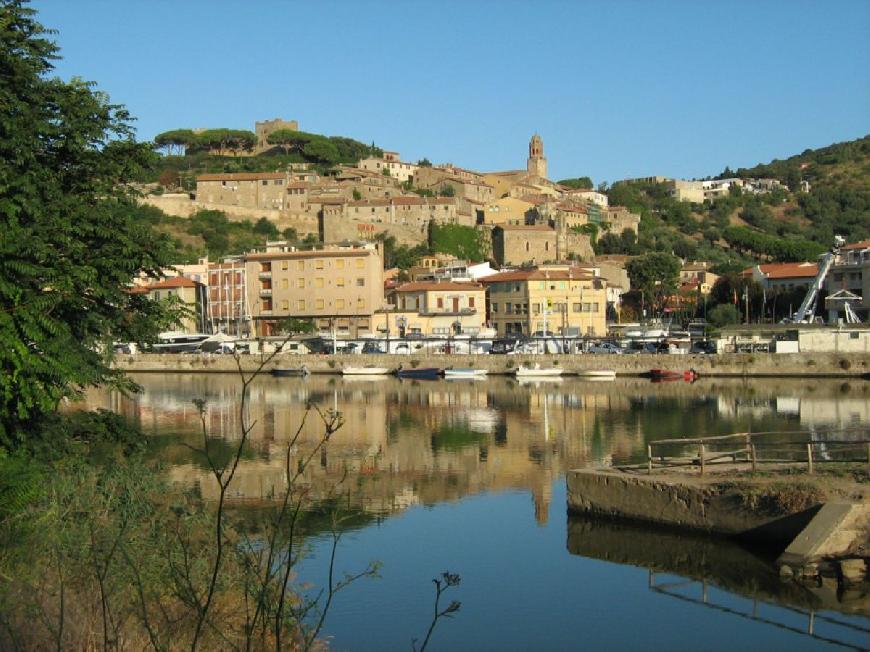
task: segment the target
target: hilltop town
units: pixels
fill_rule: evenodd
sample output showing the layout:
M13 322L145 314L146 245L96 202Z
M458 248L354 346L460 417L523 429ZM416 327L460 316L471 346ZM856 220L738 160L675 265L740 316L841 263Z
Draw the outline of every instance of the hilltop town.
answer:
M181 264L162 279L140 279L137 290L159 299L174 293L193 310L186 330L263 336L278 335L289 318L320 332L333 331L350 338L387 333L421 336L488 333L509 336L555 333L600 337L608 334L608 323L666 316L683 320L707 316L710 307L714 322L773 321L790 316L819 271L815 258L829 247L793 238L787 251L768 252L763 232L746 234L753 213L783 201L790 189L781 179L733 175L700 181L654 177L627 179L596 190L588 178L550 181L543 138L535 133L529 141L525 168L490 172L472 171L450 163L404 162L399 153L345 139L336 140L299 131L298 121L275 119L256 123L254 132L223 130L178 130L159 135L155 141L169 154L187 149L259 171L201 172L185 184L177 177L143 195L142 203L183 219L213 214L232 224L256 224L266 241L217 260L202 257L196 264ZM753 240L734 256L739 268L723 269L722 259L696 259L682 240L670 250L670 279L653 280L650 287L632 287L631 261L651 254L639 244L641 221L660 220L662 234L673 221L686 233L704 228L685 216L703 207L719 222L697 237L727 242L737 251L740 238ZM855 314L866 314L861 274L848 271L829 275L830 294L848 288ZM736 198L746 219L722 219L723 207L732 209ZM647 208L637 200L662 194L668 203ZM795 193L810 193L811 183L800 176L792 182ZM613 204L610 198L626 198L635 208ZM870 246L865 240L850 247L864 253ZM683 227L666 213L682 213ZM280 154L299 153L291 162Z

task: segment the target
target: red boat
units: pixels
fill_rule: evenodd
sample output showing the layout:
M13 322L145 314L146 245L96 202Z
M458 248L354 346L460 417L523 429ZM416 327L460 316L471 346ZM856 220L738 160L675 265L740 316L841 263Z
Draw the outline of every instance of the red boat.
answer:
M655 382L674 381L683 380L687 382L694 382L700 375L693 369L681 371L676 370L652 369L649 373L650 378Z

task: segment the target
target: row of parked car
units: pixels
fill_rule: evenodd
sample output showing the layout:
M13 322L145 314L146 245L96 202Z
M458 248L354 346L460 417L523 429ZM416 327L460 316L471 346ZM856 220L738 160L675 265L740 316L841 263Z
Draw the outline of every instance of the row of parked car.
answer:
M614 342L604 341L588 343L575 341L563 343L558 339L525 340L516 338L504 338L493 341L490 353L495 354L539 353L579 353L602 354L662 354L679 353L702 354L714 354L718 353L716 342L709 340L700 340L693 342L688 350L680 348L666 341L648 342L635 341L626 346L620 346Z

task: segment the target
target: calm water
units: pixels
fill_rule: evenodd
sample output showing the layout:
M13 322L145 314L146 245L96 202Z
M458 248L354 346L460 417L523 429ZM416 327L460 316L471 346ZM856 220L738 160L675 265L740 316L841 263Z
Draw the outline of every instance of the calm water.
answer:
M339 411L346 421L304 477L314 495L325 496L347 472L342 498L362 516L345 532L338 551L337 571L357 572L373 559L383 563L380 578L359 581L337 597L325 631L336 650L408 650L412 639L424 637L432 611L433 577L446 570L460 574L463 582L444 597L462 601L462 611L436 629L431 649L472 650L671 649L860 649L870 647L870 622L867 597L835 594L828 585L814 592L778 582L771 563L730 543L567 517L564 474L569 468L641 460L651 439L742 431L805 430L870 426L870 384L858 381L726 380L657 384L635 379L601 383L577 380L518 384L512 380L411 382L392 379L347 381L340 378L273 379L260 378L251 390L252 445L240 466L233 496L251 506L267 503L282 489L285 443L299 429L306 402ZM114 394L92 394L89 405L114 409L137 421L153 438L155 453L169 463L171 477L184 484L196 483L207 497L215 492L205 468L185 444L198 442L199 423L192 399L207 398L209 432L230 442L238 437L238 382L230 375L136 375L145 392L129 400ZM311 553L300 569L300 579L323 586L329 549L327 536L311 538ZM323 428L308 414L295 455L310 451Z

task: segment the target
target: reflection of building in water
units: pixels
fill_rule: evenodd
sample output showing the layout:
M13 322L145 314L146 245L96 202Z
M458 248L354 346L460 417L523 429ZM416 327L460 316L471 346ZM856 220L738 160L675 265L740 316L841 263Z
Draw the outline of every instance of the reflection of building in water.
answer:
M645 453L648 438L743 431L762 416L765 429L796 429L795 399L802 425L825 422L870 422L870 406L863 390L842 391L840 383L815 382L811 392L802 381L749 384L743 380L651 385L647 380L631 379L608 383L593 383L570 379L558 384L519 385L512 380L493 377L484 382L410 382L391 379L367 383L314 375L306 379L259 378L251 387L247 421L253 424L250 436L251 450L242 461L230 492L233 499L270 500L282 494L286 486L284 466L287 446L301 425L300 437L291 451L291 469L313 452L316 456L300 480L314 497L326 497L346 475L342 490L352 506L374 512L392 512L417 503L431 504L485 491L522 490L531 492L536 520L547 522L552 482L568 469L630 460ZM214 480L188 447L201 445L200 425L193 399L201 397L207 400L207 430L230 446L240 437L239 381L230 375L138 375L146 393L128 399L105 393L92 394L88 405L113 409L139 422L147 433L165 435L160 453L173 468L172 477L183 483L198 483L205 497L216 496ZM324 429L315 412L303 417L308 402L341 412L345 425L333 435L323 451L314 451Z

